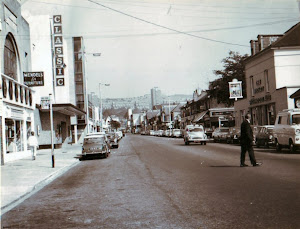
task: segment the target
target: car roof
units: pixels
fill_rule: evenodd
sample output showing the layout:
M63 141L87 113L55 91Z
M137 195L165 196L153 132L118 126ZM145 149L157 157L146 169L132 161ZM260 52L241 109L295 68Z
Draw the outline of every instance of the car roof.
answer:
M97 138L104 138L104 136L102 135L92 135L84 137L84 139L88 139Z
M105 132L95 132L91 133L87 133L86 136L100 135L105 135Z

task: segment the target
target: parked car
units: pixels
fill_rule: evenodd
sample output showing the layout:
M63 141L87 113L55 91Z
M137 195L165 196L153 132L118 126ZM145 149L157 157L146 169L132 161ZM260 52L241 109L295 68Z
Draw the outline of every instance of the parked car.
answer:
M240 141L240 127L232 127L230 128L229 129L229 133L228 133L226 142L229 144L238 144Z
M276 119L273 131L275 142L277 152L278 151L279 151L284 147L288 147L291 152L294 152L300 145L300 109L287 109L278 113Z
M118 140L118 141L122 139L123 135L122 131L116 131L115 133Z
M261 127L259 132L258 133L255 138L255 143L257 147L263 146L268 147L275 144L273 133L274 125L266 125Z
M208 140L207 136L204 131L204 129L202 125L187 125L184 131L184 136L183 136L185 144L185 145L189 145L191 143L201 143L201 145L206 145L206 143Z
M212 136L212 137L214 140L214 142L225 142L227 141L227 137L229 134L229 128L225 127L220 127L222 128L217 128L213 131Z
M150 135L153 136L155 135L155 131L154 130L150 130Z
M109 132L105 135L107 135L108 141L111 148L118 148L119 146L118 139L115 133L113 132Z
M109 149L109 147L105 139L105 136L99 135L91 135L84 138L82 149L82 153L80 159L81 160L88 157L102 157L107 158L110 152Z
M157 132L157 136L162 137L163 135L163 130L158 130Z
M182 137L182 133L180 129L173 129L172 131L172 135L170 136L177 138L181 138Z
M165 131L165 136L167 137L171 137L172 131L172 129L168 129L166 130Z
M213 129L209 127L206 127L205 130L205 134L206 134L208 138L212 138Z

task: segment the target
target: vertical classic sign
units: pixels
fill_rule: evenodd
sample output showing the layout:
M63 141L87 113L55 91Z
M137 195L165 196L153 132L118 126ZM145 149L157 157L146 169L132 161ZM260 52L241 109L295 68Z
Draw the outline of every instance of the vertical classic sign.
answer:
M54 51L55 59L54 57L55 65L56 85L57 86L64 86L64 66L63 49L63 45L62 26L62 19L61 15L54 15L53 18L53 35Z

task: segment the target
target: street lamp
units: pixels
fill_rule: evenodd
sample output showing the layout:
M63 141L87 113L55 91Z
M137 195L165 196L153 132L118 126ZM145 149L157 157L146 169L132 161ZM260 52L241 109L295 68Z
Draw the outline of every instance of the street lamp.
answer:
M110 86L110 84L107 84L99 83L99 89L100 105L100 130L102 133L103 129L103 109L102 100L101 89L101 85L104 86Z

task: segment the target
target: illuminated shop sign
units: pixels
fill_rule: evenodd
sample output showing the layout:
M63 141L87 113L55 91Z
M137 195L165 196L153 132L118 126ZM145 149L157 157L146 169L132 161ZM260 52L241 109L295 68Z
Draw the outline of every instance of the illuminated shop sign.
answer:
M63 31L62 24L62 19L61 15L54 15L53 18L53 32L54 38L53 36L54 52L55 56L54 60L55 64L56 86L64 86L64 67L65 67L63 55L63 42L62 29Z

